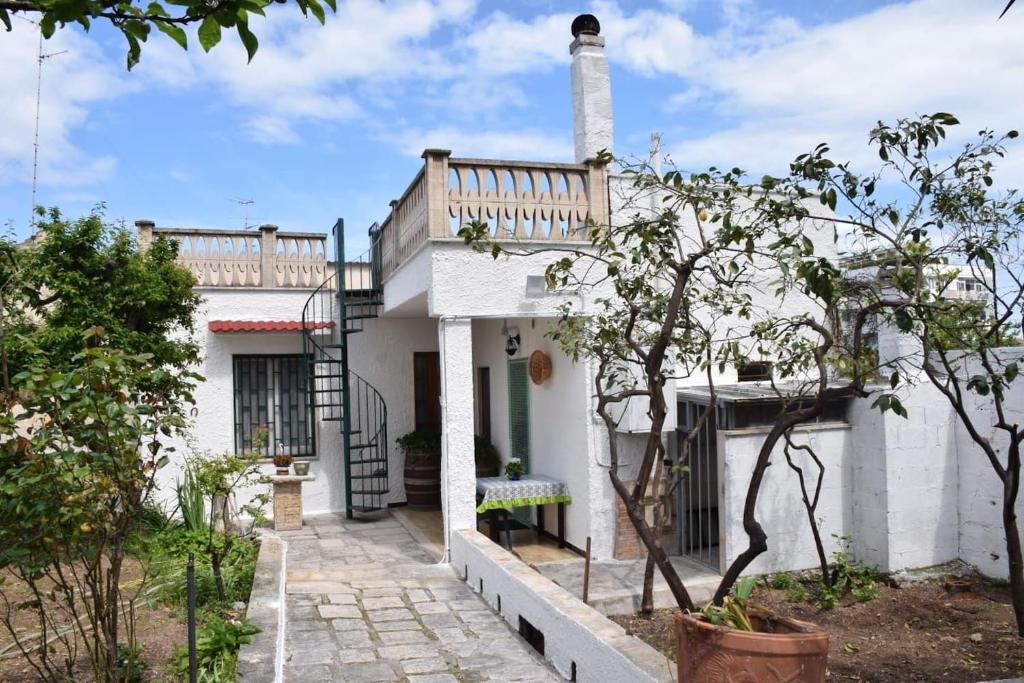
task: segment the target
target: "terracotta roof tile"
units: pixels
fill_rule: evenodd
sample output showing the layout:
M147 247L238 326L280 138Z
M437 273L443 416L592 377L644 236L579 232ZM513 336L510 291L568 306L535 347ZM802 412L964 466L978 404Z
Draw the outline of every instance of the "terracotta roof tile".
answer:
M211 332L218 333L263 332L297 332L302 330L302 321L277 321L223 320L210 320L207 327ZM307 329L328 329L334 327L334 322L329 321L306 322Z

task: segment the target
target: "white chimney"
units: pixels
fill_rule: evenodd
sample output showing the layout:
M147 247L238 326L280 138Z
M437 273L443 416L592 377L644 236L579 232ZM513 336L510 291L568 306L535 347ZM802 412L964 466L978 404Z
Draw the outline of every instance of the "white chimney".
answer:
M585 14L579 16L573 21L571 29L574 39L570 47L572 57L571 76L574 116L574 140L576 163L597 157L600 150L612 151L613 131L613 121L609 64L604 52L605 39L600 36L600 24L594 15Z

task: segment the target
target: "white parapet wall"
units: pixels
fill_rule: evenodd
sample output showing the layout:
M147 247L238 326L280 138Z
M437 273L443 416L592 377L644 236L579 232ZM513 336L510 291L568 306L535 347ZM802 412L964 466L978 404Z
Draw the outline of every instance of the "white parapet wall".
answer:
M453 532L451 539L451 560L454 567L473 589L515 629L522 632L524 622L543 635L544 657L564 678L581 682L671 682L676 680L674 666L662 655L635 637L626 634L625 630L476 531L463 529Z

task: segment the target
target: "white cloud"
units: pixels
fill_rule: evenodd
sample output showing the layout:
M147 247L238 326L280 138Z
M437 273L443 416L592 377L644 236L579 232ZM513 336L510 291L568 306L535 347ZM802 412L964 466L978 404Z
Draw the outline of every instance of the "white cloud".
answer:
M129 90L129 86L118 71L101 53L96 44L69 28L57 32L53 38L43 43L44 54L63 53L44 60L39 119L39 187L88 185L109 177L117 161L110 155L91 156L72 143L72 133L89 123L88 107L98 102L115 98ZM0 182L31 183L36 106L38 34L32 25L16 21L13 32L1 34L0 43L0 90L4 95L4 125L0 127ZM36 201L46 201L45 194Z
M250 138L261 144L290 144L297 143L300 139L298 135L287 121L277 116L264 115L255 117L246 122L246 129Z
M445 126L427 130L409 129L397 136L384 139L395 144L405 153L412 156L420 156L425 148L445 148L453 150L457 156L526 160L553 160L562 161L572 158L573 152L571 136L567 134L560 135L534 130L467 131Z
M690 167L712 163L739 164L759 170L778 171L791 157L827 140L840 157L868 161L867 133L877 120L938 111L955 112L964 123L953 135L966 137L985 125L1002 129L1024 125L1024 17L1018 16L996 22L1000 1L962 3L955 0L918 0L885 7L847 20L811 27L798 27L792 20L774 24L788 26L786 40L780 40L776 31L749 35L746 48L739 51L706 50L688 76L689 91L696 86L713 93L723 120L732 121L706 135L673 144L675 161ZM680 117L685 126L685 106Z

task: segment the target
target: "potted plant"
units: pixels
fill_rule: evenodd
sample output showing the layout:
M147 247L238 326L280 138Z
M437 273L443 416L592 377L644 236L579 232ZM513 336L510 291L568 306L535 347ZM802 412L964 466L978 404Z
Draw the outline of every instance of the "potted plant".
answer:
M396 441L405 454L404 478L407 503L411 510L435 510L440 508L441 500L441 446L439 433L426 431L414 431L399 437Z
M511 458L505 467L505 473L509 480L515 481L520 479L525 472L524 466L519 458Z
M497 450L487 438L476 434L474 438L475 469L477 478L494 477L499 476L501 465L501 461Z
M273 463L277 469L276 472L279 475L286 475L289 473L289 469L294 459L292 455L279 452L273 456Z
M675 616L678 659L678 678L679 682L740 680L761 681L791 681L795 683L820 683L825 680L828 646L828 634L813 624L780 616L750 604L749 599L755 584L754 579L749 578L739 582L719 607L710 603L698 612L679 613Z

